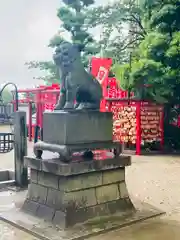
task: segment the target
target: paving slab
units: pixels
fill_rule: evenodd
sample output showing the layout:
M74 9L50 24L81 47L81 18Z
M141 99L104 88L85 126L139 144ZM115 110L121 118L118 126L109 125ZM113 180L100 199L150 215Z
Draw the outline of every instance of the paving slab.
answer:
M128 167L126 173L127 186L133 202L135 205L136 199L151 204L167 214L160 217L153 218L136 224L109 232L98 236L94 236L89 239L96 240L110 240L108 239L118 240L122 239L127 240L157 240L161 239L167 240L171 239L176 240L180 240L180 190L179 186L180 166L180 156L161 156L132 156L132 166ZM27 234L8 224L0 221L0 240L21 240L25 239L30 240L38 239L31 235ZM9 197L10 192L12 196L12 191L1 194L0 192L0 209L7 210L10 205L14 208L13 196ZM13 167L11 154L11 159L6 155L0 159L0 169L10 169Z
M113 216L101 219L101 222L98 218L85 223L86 224L77 225L71 229L63 230L57 226L53 225L47 221L44 221L40 219L25 213L20 210L23 204L27 191L14 191L6 190L2 193L6 195L6 204L0 203L0 219L6 222L11 224L19 229L31 234L36 237L45 240L62 240L60 239L69 240L79 240L94 236L120 228L134 224L153 217L159 216L164 213L155 208L148 204L142 203L137 201L135 203L137 211L133 212L117 214ZM9 205L8 203L9 198Z
M39 239L33 236L32 235L25 232L16 228L11 225L4 222L5 221L0 221L0 239L3 240L25 240L23 239L28 240L39 240Z

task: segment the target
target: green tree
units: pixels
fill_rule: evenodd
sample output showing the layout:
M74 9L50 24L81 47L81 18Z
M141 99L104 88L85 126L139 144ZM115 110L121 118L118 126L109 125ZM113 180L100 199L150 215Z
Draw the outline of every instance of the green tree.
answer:
M79 45L81 50L82 55L82 59L84 63L85 67L87 67L89 61L89 57L99 52L99 47L93 38L89 31L90 26L88 24L86 20L87 19L88 9L94 4L94 0L63 0L62 6L58 9L57 14L58 17L62 23L58 32L50 41L48 47L54 48L58 46L62 41L67 40L62 37L64 32L69 32L70 36L72 42ZM56 67L52 61L46 62L38 62L34 61L32 62L26 63L30 69L37 68L41 70L45 75L39 78L42 79L47 83L58 82L58 73Z
M92 10L90 10L88 15L89 19L89 24L95 27L99 27L103 29L101 36L101 40L100 43L103 50L103 54L105 57L109 57L113 58L114 62L123 63L127 63L130 59L131 53L134 48L144 39L146 35L146 31L143 23L142 16L142 9L138 5L136 0L120 0L109 4L106 6L100 6Z
M145 9L143 16L143 23L147 33L144 39L134 51L131 65L128 69L126 65L116 66L116 76L121 76L120 82L128 80L131 85L128 85L137 92L141 97L165 104L165 139L177 146L180 147L179 143L180 141L178 128L174 132L172 125L168 124L173 120L176 119L177 115L180 114L180 108L176 106L180 104L180 5L179 0L154 0L148 1L142 0L140 5L141 9ZM149 85L148 89L143 87L144 84Z
M59 83L59 76L58 71L56 65L52 62L54 61L39 61L41 62L36 61L32 61L24 64L28 66L28 69L39 69L41 73L40 76L36 77L37 80L43 80L46 85L53 83Z
M5 88L2 93L1 100L5 103L10 103L13 99L13 95L11 91L7 88Z
M126 72L127 67L126 65L122 66L116 67L116 76L124 74L124 79L128 78L133 88L138 89L145 84L151 85L147 92L150 98L158 102L170 102L173 104L179 104L180 102L179 94L180 80L179 76L180 72L179 68L180 60L180 32L179 34L180 26L180 10L179 1L175 0L169 1L170 0L158 1L149 1L147 6L147 1L143 0L141 4L141 8L146 10L143 15L144 27L146 24L146 31L147 33L145 37L134 51L131 66Z

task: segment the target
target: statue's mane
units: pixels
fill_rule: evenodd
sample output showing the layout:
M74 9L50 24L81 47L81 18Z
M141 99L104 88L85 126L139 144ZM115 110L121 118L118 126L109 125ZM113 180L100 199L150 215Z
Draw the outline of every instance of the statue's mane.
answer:
M77 46L72 44L73 43L67 42L62 42L57 48L53 57L56 64L61 68L67 69L71 67L76 60L80 60L80 53Z

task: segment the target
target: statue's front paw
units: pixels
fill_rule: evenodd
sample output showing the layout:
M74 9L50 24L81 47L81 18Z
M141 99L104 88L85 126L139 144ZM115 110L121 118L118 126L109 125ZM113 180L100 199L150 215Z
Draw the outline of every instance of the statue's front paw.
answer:
M62 110L63 109L61 105L56 105L54 109L55 110Z
M86 110L84 109L89 110L99 110L99 105L95 103L80 103L78 107L75 109L80 110L84 110L82 109Z
M64 109L74 109L74 102L66 102L65 107L64 105Z

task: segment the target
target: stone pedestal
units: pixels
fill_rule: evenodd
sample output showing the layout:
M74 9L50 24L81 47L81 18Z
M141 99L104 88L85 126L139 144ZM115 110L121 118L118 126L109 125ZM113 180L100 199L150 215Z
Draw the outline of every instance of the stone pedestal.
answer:
M26 157L25 160L31 170L31 182L28 189L28 195L22 209L32 214L39 217L52 222L57 225L63 228L70 227L78 223L82 223L91 219L98 217L106 217L119 212L123 212L127 210L133 210L133 206L129 198L126 186L125 177L125 167L131 164L130 157L126 156L121 156L114 158L108 157L107 159L100 161L96 160L87 162L75 160L68 164L60 162L59 159L45 159L41 160L34 158Z
M82 152L84 156L90 156L91 160L93 157L92 151L99 149L114 149L115 156L121 154L121 148L120 144L112 141L113 137L112 132L113 132L112 113L108 112L102 112L90 110L88 111L76 111L63 111L45 112L43 118L43 141L36 142L34 146L34 152L37 158L41 158L43 151L47 151L54 152L58 153L61 159L65 162L71 162L73 153L78 152Z
M93 143L112 142L112 132L113 128L112 117L112 113L108 112L104 112L94 111L63 111L45 112L43 115L43 141L47 143L61 145L72 145Z

